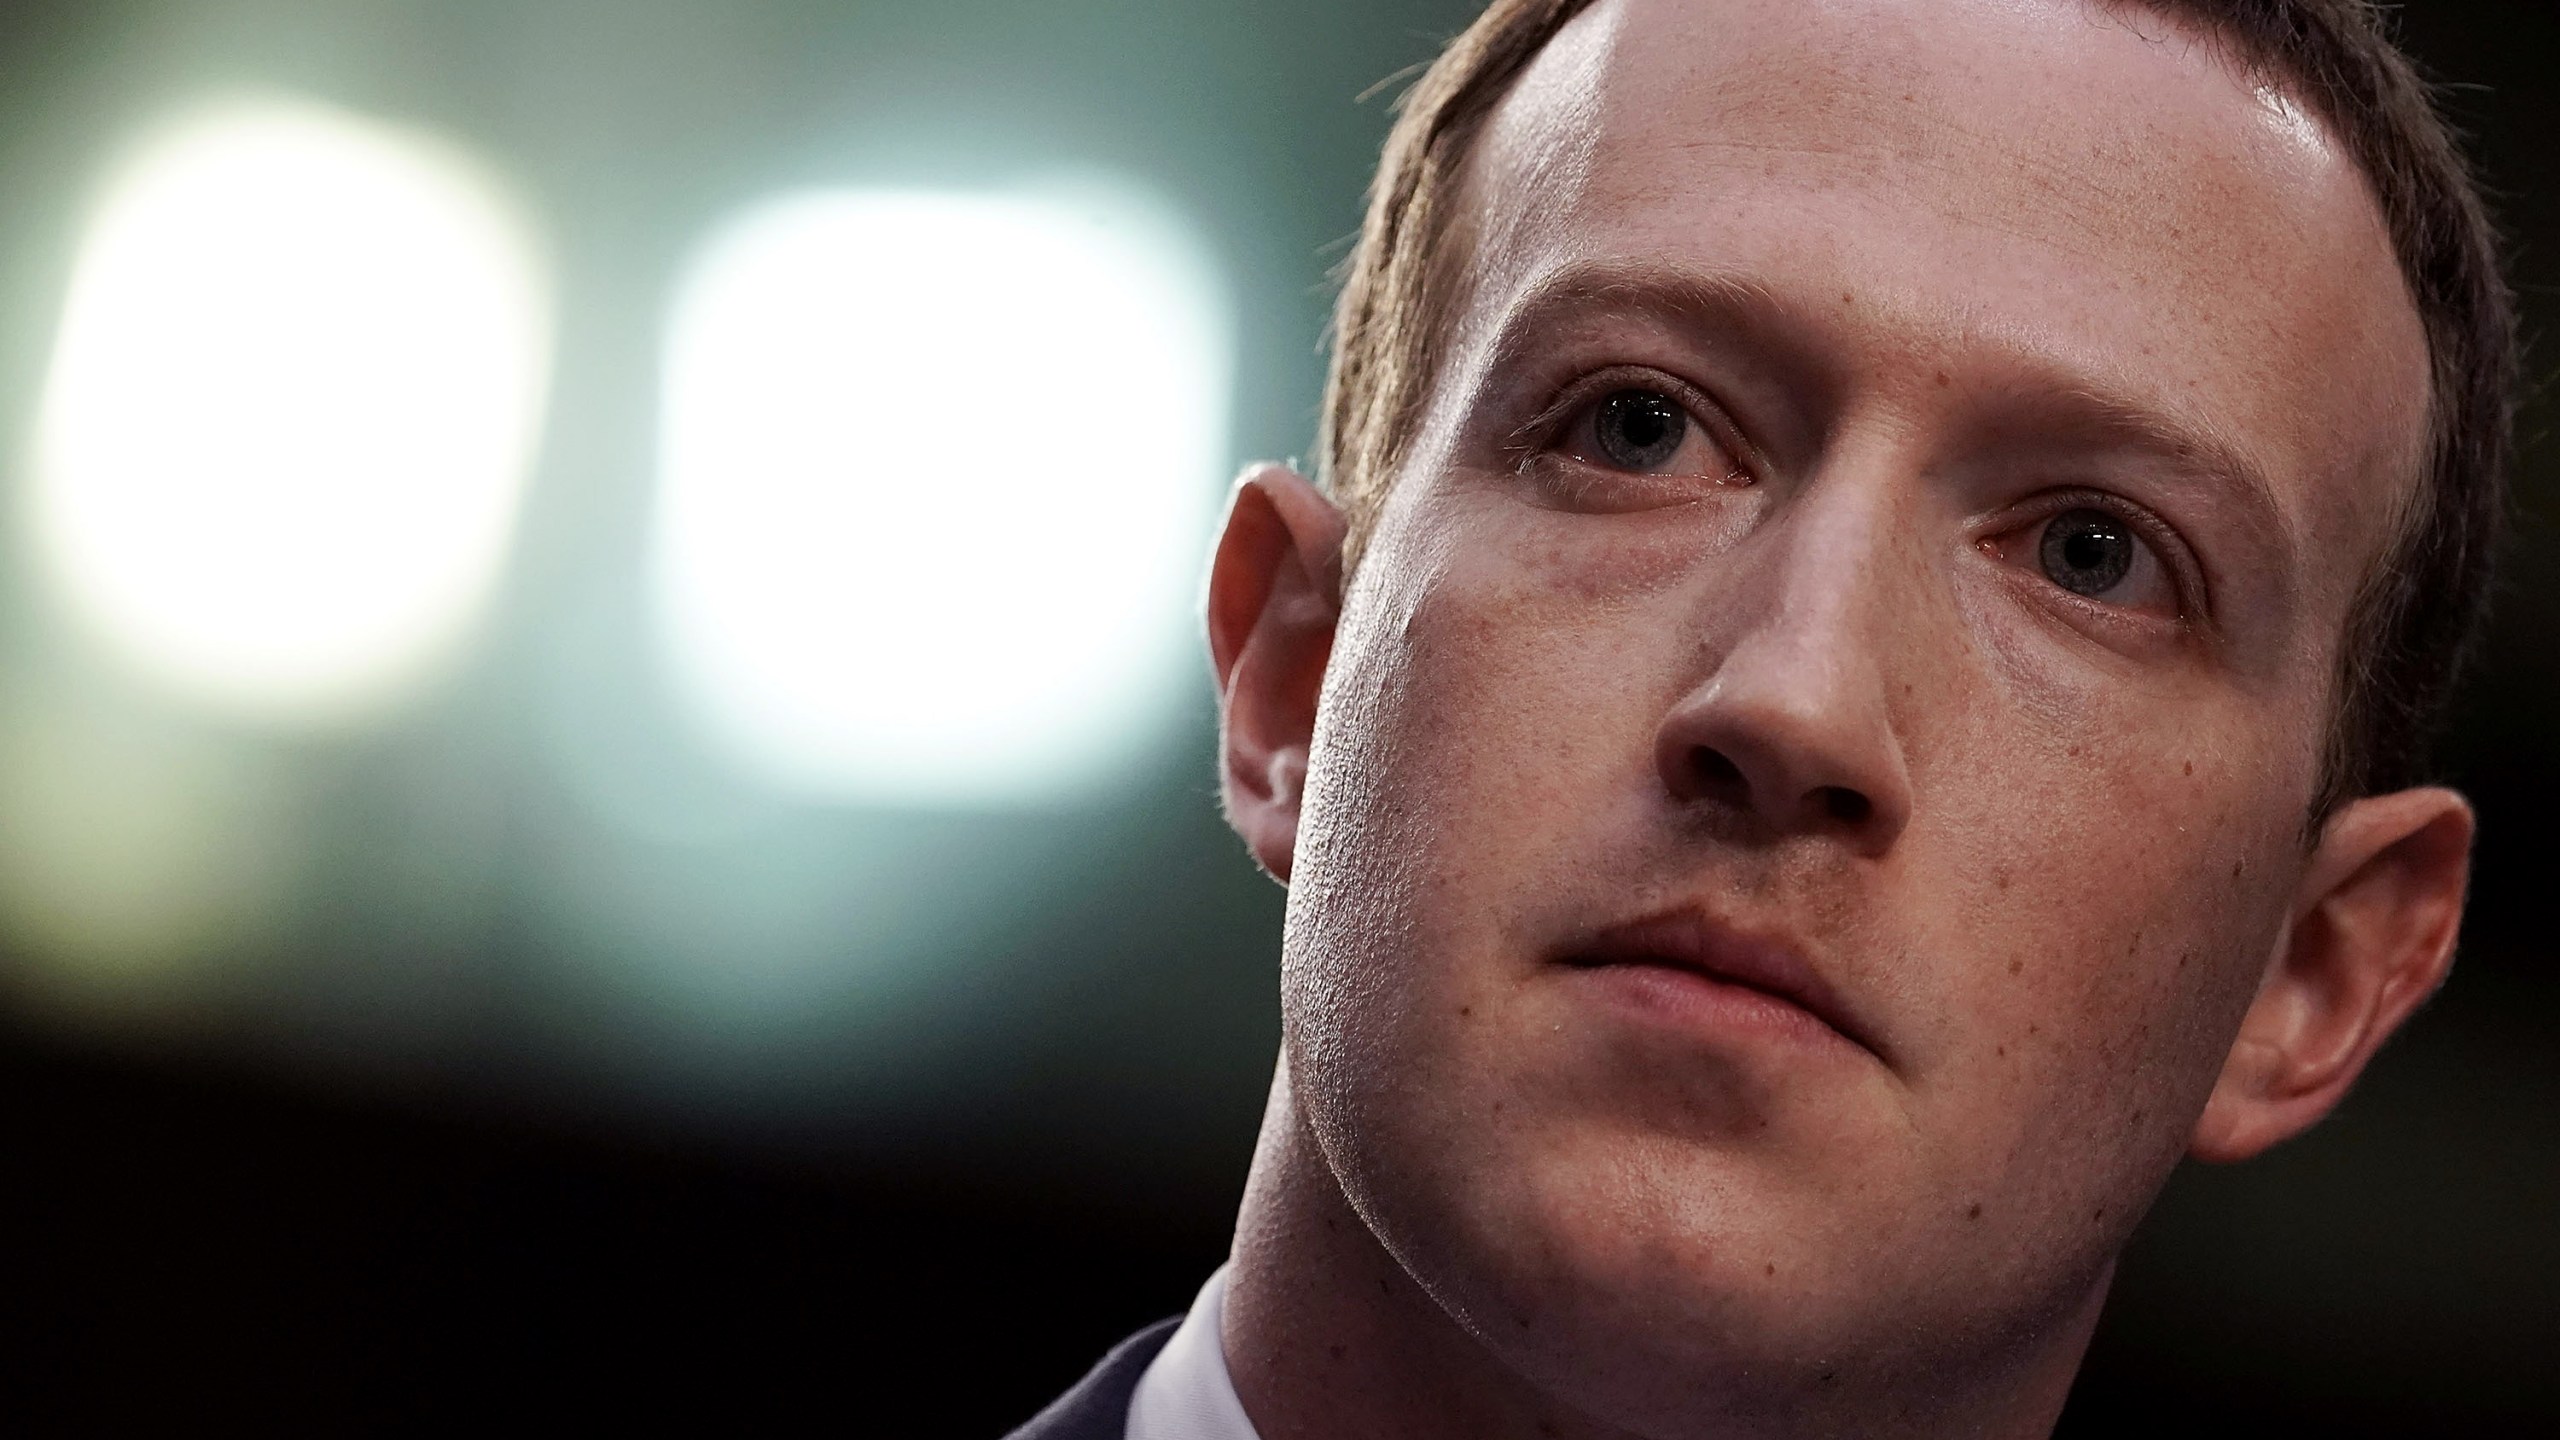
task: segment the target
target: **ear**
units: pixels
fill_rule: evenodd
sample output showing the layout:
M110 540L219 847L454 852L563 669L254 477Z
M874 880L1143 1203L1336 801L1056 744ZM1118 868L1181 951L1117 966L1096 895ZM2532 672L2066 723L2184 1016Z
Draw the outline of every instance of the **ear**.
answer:
M1206 604L1208 639L1220 695L1222 799L1229 822L1264 869L1285 884L1289 878L1317 705L1340 610L1345 521L1339 509L1307 480L1284 466L1259 464L1239 479L1212 565Z
M2313 1125L2340 1101L2377 1049L2441 982L2450 968L2464 904L2475 819L2469 803L2451 790L2423 788L2352 801L2330 819L2305 871L2294 912L2193 1135L2190 1152L2201 1161L2245 1160Z

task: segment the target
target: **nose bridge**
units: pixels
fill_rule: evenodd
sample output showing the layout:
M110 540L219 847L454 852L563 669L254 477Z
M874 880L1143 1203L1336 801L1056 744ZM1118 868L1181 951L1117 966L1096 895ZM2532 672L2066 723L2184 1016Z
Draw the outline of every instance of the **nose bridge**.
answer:
M1834 831L1866 849L1889 845L1907 818L1911 797L1888 671L1897 649L1896 620L1921 603L1909 578L1913 467L1889 442L1846 450L1800 484L1731 559L1744 569L1709 605L1699 679L1665 718L1658 744L1659 769L1672 796L1685 803L1747 810L1777 831Z
M1903 498L1887 479L1889 457L1875 456L1867 463L1834 465L1805 484L1774 520L1753 586L1762 594L1734 635L1722 667L1767 671L1766 680L1807 695L1875 679L1876 637L1866 632L1891 608L1904 557L1895 553L1896 512Z

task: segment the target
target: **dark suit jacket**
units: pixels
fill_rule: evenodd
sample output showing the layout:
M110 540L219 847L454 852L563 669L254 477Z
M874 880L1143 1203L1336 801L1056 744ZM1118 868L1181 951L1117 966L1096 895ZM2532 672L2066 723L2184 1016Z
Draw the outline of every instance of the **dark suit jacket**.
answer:
M1131 1399L1142 1375L1179 1325L1179 1315L1160 1322L1127 1339L1105 1356L1082 1380L1027 1423L1010 1433L1006 1440L1123 1440Z

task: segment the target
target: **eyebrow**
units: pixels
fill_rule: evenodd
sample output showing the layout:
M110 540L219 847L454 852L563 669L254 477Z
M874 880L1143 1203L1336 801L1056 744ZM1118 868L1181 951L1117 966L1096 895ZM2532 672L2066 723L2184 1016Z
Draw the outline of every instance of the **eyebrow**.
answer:
M1517 361L1539 331L1580 312L1593 311L1662 315L1682 322L1685 328L1722 334L1741 329L1760 336L1791 309L1763 283L1728 274L1680 270L1649 264L1585 264L1566 266L1540 278L1512 300L1500 316L1491 358L1497 370Z
M2273 486L2263 471L2241 448L2207 429L2170 420L2154 410L2087 386L2064 386L2044 398L2071 413L2063 417L2129 448L2156 452L2176 461L2179 467L2238 496L2263 525L2281 530L2280 510L2275 501Z

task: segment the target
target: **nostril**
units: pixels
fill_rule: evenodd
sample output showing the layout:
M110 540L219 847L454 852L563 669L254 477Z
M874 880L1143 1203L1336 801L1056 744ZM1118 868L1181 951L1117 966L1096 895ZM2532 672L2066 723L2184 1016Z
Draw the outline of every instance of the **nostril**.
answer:
M1873 813L1873 804L1867 797L1855 790L1837 786L1820 787L1817 792L1824 810L1833 820L1852 825L1864 824Z
M1692 767L1702 790L1709 792L1729 792L1746 786L1745 778L1739 766L1720 751L1704 746L1693 749Z

